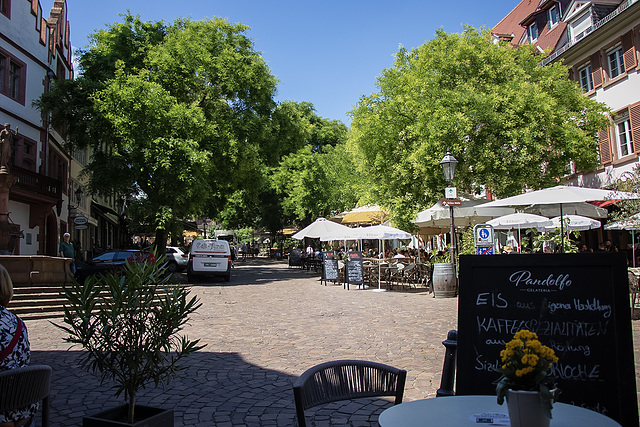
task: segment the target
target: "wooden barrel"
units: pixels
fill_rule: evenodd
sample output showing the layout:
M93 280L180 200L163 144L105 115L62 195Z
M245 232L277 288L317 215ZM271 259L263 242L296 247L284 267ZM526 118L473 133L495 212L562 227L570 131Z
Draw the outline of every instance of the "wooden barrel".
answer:
M451 298L456 296L457 286L456 276L454 266L452 263L435 263L433 270L433 285L434 293L436 298Z

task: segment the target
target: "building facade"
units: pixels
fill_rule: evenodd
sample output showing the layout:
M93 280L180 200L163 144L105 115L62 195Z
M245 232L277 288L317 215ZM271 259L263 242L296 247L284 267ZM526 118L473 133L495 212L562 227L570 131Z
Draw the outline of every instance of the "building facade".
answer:
M10 172L16 179L9 192L9 219L16 238L10 252L24 255L37 254L56 255L60 233L68 230L69 176L69 156L63 148L63 139L58 132L50 127L48 121L31 103L48 90L53 79L73 78L72 56L65 1L56 1L48 18L44 17L39 0L0 0L0 126L9 130L13 134Z
M122 230L118 206L122 204L117 197L106 198L90 197L81 173L89 158L90 149L69 151L65 148L66 136L64 130L51 127L49 118L32 105L48 89L54 80L74 78L72 50L66 0L55 0L48 17L44 17L39 0L0 0L0 130L7 127L13 136L10 172L16 179L9 192L9 218L13 241L10 253L18 255L57 255L61 235L70 232L79 259L87 259L106 250L125 246L127 242L121 236Z
M598 133L600 166L593 171L578 171L573 168L570 175L565 178L568 183L587 187L612 188L618 180L625 179L638 165L638 154L640 150L640 67L638 62L640 41L640 0L599 0L589 1L545 0L539 1L523 0L493 29L493 36L497 39L504 39L514 26L515 21L525 15L524 10L530 12L516 25L520 38L513 45L533 44L543 51L551 53L542 66L558 60L569 66L569 77L579 83L587 96L605 104L611 109L610 126Z

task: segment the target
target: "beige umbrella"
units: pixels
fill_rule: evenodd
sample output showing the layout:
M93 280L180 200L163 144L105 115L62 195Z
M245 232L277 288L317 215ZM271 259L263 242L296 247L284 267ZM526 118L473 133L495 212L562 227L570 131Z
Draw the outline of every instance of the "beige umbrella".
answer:
M374 224L382 224L388 217L388 213L379 206L377 205L364 205L366 206L358 207L345 213L341 220L341 224L365 224L369 225Z

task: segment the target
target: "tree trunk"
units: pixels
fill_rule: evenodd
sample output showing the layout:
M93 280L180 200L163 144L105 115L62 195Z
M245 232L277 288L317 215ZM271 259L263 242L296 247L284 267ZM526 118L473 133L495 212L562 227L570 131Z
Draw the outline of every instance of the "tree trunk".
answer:
M129 400L128 417L128 423L133 425L135 420L134 416L135 402L135 394L130 394Z
M166 229L164 228L157 228L156 231L156 236L155 245L158 257L159 256L163 256L166 252L166 244L167 236L168 234Z

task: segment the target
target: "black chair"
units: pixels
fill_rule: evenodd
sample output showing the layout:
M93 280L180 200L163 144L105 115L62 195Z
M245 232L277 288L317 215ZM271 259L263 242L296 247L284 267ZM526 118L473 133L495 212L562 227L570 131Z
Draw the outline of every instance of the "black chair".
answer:
M407 371L376 362L356 360L339 360L322 363L307 370L294 382L293 390L298 422L300 427L306 427L304 411L309 408L322 404L337 401L368 397L389 396L395 397L394 405L402 403Z
M51 367L46 365L30 365L0 372L0 408L0 412L4 412L18 409L26 407L34 403L42 401L42 427L48 427L50 423L50 410L49 403Z

